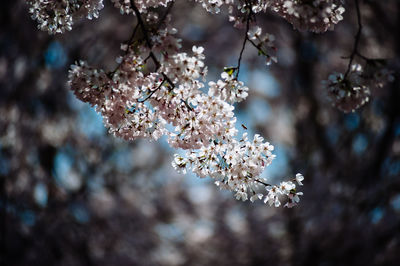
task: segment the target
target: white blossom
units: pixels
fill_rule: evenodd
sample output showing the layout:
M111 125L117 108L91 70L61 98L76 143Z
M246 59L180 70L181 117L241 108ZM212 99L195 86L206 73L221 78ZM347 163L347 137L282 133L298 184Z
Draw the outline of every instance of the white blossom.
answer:
M343 18L342 14L343 14L345 10L340 0L312 0L308 1L296 0L271 0L270 3L272 9L292 24L295 29L302 30L307 30L318 33L324 32L328 30L333 30L335 24L339 23Z
M302 182L304 180L304 176L302 174L298 173L297 172L295 179L295 180L298 184L302 186L303 185Z
M73 18L77 16L84 16L89 19L98 18L100 10L104 8L103 0L81 0L83 1L65 0L54 1L48 0L27 0L27 2L30 6L29 11L31 14L33 19L38 22L38 28L42 30L47 31L51 34L60 33L71 30L73 23Z
M367 86L362 77L363 71L361 65L357 64L353 64L350 69L347 76L346 76L341 73L335 73L330 75L328 80L324 81L323 84L327 90L328 95L333 105L344 112L354 111L362 106L369 101L370 91L369 87Z

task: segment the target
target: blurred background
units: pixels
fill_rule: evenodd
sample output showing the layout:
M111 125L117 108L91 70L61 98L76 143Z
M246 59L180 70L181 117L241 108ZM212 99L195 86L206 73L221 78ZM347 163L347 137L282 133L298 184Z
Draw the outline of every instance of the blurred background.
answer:
M171 166L174 151L168 147L165 139L155 142L140 140L128 143L110 136L103 126L101 117L92 108L76 99L66 85L69 65L80 59L87 60L91 65L111 70L115 67L120 43L128 39L136 22L133 16L121 15L107 0L98 20L77 20L71 32L53 36L37 30L36 22L30 19L27 6L23 0L2 0L0 12L0 265L8 265L295 265L400 265L400 94L399 88L400 20L400 2L395 0L381 1L361 1L363 32L359 48L363 55L373 58L387 58L389 67L394 71L395 81L372 93L371 101L354 113L345 114L332 107L321 84L334 71L345 72L348 61L340 58L351 53L356 31L356 14L352 1L347 1L344 21L340 22L334 31L319 35L296 31L283 19L272 13L258 14L257 21L264 31L276 35L278 63L267 68L253 47L247 45L239 78L250 87L250 97L235 108L239 124L246 124L250 134L259 133L275 146L277 158L263 175L275 183L301 172L305 177L302 202L293 209L271 208L260 202L255 203L236 201L231 193L219 190L210 179L199 179L192 174L182 175L176 173ZM190 51L192 45L204 46L210 81L217 79L224 66L236 65L244 32L233 28L224 11L221 15L208 14L200 5L190 1L177 0L171 12L172 22L183 41L183 51Z

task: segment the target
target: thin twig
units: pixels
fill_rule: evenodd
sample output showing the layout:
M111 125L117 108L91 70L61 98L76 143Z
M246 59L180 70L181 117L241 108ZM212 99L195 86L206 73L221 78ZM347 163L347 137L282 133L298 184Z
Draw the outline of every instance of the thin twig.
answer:
M159 90L166 80L164 79L163 79L156 89L150 92L148 96L146 96L146 98L142 100L138 100L138 102L142 103L149 99L155 92Z
M260 49L260 45L257 45L254 41L247 37L247 39L255 48L259 50Z
M348 66L344 76L344 78L346 78L350 71L353 60L355 55L360 55L357 49L358 49L358 46L360 39L362 31L361 15L360 13L359 0L354 0L355 2L356 10L357 14L357 18L358 28L357 32L355 36L355 40L352 53L351 53Z
M271 186L271 185L260 180L256 179L254 179L255 181L262 184L266 186Z
M139 24L136 24L136 25L132 34L129 40L128 41L127 45L128 44L129 47L131 45L136 34L137 30L139 26Z
M147 62L150 57L150 54L143 60L144 63L148 63Z
M357 56L366 61L370 61L372 59L370 58L369 58L363 55L357 51L356 54Z
M132 45L133 40L136 34L137 30L139 26L139 24L137 23L127 43L128 46L125 52L125 54L126 56L129 51L130 47L130 45ZM122 62L118 64L114 70L108 73L108 75L111 79L113 76L120 67L123 61Z
M142 30L144 38L149 49L150 48L151 50L152 46L149 36L148 31L141 16L140 12L137 8L134 2L134 0L130 0L131 6L134 11L136 16L138 20L138 22Z
M149 56L153 61L156 66L156 70L157 70L161 67L160 63L151 49L152 49L152 44L149 37L149 33L143 20L140 13L135 4L133 0L130 0L131 6L134 11L136 16L138 20L138 24L139 24L142 30L146 44L150 50ZM165 73L161 73L166 81L174 88L175 86L173 82L170 79ZM172 6L171 4L170 7Z
M186 100L181 99L181 100L190 111L194 111L194 109L190 106Z
M162 24L163 24L171 10L174 4L174 1L172 1L168 6L166 11L163 16L159 21L157 25L157 28L160 28Z
M248 36L250 20L251 16L251 7L249 10L249 13L246 20L246 30L245 35L242 46L238 60L238 63L236 69L237 69L235 77L237 79L239 74L242 57L246 44L248 40Z
M138 24L139 24L142 30L147 47L150 49L149 57L151 58L156 66L156 70L157 70L162 66L155 55L152 50L152 44L149 37L149 33L143 20L140 13L135 4L133 0L130 0L131 6L138 20ZM166 81L170 84L171 88L169 90L171 91L175 86L173 82L171 80L166 74L162 72L163 80L163 81L158 87L158 88L151 92L145 99L139 102L143 102L150 98L155 92L161 88L162 84ZM166 13L159 23L159 27L162 23L164 19L165 20L172 7L172 3L168 8ZM190 111L194 111L194 109L188 104L186 100L182 100L185 105L188 109Z

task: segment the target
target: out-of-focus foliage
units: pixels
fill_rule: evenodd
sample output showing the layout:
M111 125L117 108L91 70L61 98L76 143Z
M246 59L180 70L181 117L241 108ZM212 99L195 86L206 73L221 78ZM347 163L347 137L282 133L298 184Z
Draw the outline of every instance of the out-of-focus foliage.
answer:
M120 43L128 38L135 22L133 17L123 16L106 1L99 20L75 22L73 30L62 35L51 36L37 30L35 22L30 19L25 1L6 0L1 2L0 19L0 216L1 264L6 265L324 265L397 265L400 258L400 112L399 64L400 44L400 3L396 1L360 1L364 28L359 48L369 58L389 58L388 64L395 74L394 82L371 91L371 101L354 113L344 114L331 106L321 82L333 71L344 72L348 62L340 57L351 54L356 28L354 5L348 0L343 21L336 25L334 31L319 35L295 31L285 20L273 14L257 16L257 23L276 36L279 64L266 68L254 49L246 49L239 78L250 87L248 100L236 106L236 116L253 133L260 133L276 145L277 158L265 174L278 180L287 174L300 171L307 177L301 205L293 209L271 209L260 203L252 204L235 201L230 195L217 191L210 181L176 174L170 165L171 151L163 140L158 143L143 141L123 142L108 135L98 114L77 100L66 86L68 66L80 58L106 69L115 68ZM183 49L189 50L192 45L205 46L207 64L214 66L209 73L215 77L224 67L235 64L243 33L233 28L225 15L210 15L195 3L177 1L173 10L173 23L183 38Z

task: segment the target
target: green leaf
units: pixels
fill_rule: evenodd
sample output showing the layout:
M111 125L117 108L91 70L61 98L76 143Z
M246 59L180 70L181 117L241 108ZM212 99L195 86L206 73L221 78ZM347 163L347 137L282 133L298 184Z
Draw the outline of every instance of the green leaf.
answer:
M232 75L237 68L235 67L224 67L224 72L229 73L227 74Z

